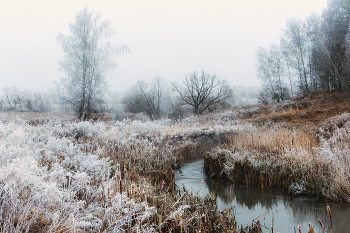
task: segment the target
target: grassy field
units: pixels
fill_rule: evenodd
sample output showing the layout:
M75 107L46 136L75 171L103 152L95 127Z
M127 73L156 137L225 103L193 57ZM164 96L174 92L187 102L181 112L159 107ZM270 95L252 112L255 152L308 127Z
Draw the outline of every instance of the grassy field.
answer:
M186 190L181 190L175 185L174 169L181 166L182 161L190 158L205 157L213 166L206 165L207 172L239 184L252 185L264 188L279 188L294 194L312 195L337 201L350 202L349 166L350 122L346 100L339 100L344 94L321 95L316 94L273 106L248 108L188 117L179 121L163 120L148 122L125 120L121 122L104 121L82 122L67 114L50 113L43 115L31 113L0 113L0 232L209 232L261 232L258 224L240 228L230 210L217 211L215 197L210 195L196 196ZM330 108L322 107L323 114L316 115L320 109L318 101L322 101Z

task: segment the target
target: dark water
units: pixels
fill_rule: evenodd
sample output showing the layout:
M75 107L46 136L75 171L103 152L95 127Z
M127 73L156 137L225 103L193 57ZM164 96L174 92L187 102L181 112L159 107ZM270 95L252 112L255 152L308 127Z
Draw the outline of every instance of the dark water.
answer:
M183 184L190 191L200 194L202 191L206 193L214 193L217 187L218 199L218 208L222 210L234 205L234 210L237 222L245 226L252 223L252 219L258 218L263 225L267 228L263 228L263 232L271 232L271 227L274 219L274 232L287 232L294 233L294 227L298 233L297 227L300 225L303 232L308 232L309 229L308 224L314 226L317 233L323 231L317 219L321 219L326 229L330 223L326 207L329 204L332 214L334 232L350 232L350 206L323 202L310 197L293 197L286 195L281 192L273 190L254 188L250 187L234 186L230 183L215 179L209 178L204 174L203 167L204 159L197 159L189 161L183 165L181 170L175 171L176 183L182 190ZM264 216L258 217L268 211L270 212ZM203 186L200 185L203 179Z

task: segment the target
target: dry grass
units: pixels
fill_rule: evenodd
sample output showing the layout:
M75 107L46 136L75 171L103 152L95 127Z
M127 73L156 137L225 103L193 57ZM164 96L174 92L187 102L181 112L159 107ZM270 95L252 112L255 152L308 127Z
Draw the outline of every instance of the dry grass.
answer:
M132 198L137 202L141 202L143 198L147 201L148 205L156 208L157 212L155 216L149 219L149 224L155 226L156 231L161 232L249 232L257 232L262 230L256 224L240 229L233 215L229 215L227 211L219 212L216 206L216 198L210 195L203 195L194 194L183 188L182 192L175 184L174 169L179 166L183 160L202 156L208 150L202 143L192 143L188 142L178 143L170 149L168 144L160 144L156 147L148 147L142 144L123 147L117 143L113 144L110 140L109 146L105 148L105 153L101 156L110 158L116 163L120 164L121 176L125 185L122 189L128 193L128 197ZM132 197L130 185L135 184L136 195ZM121 187L116 185L114 189L117 190ZM128 232L133 232L132 230L124 229ZM111 192L114 193L113 188L111 188ZM148 184L146 189L145 184Z
M263 153L267 153L282 154L284 151L299 148L306 150L311 153L312 153L314 147L318 147L319 143L317 137L313 134L302 129L290 129L282 127L279 125L274 125L273 127L265 126L259 127L257 131L250 131L242 133L233 136L228 147L240 151L259 151Z
M220 113L209 114L201 116L196 119L196 123L202 125L208 125L217 123L217 116L225 117L225 120L236 121L250 122L261 126L271 122L275 123L280 122L290 123L299 125L302 124L316 124L328 118L328 117L337 115L345 112L349 112L350 96L349 94L341 93L317 93L301 96L300 96L282 103L272 104L266 106L252 107L247 107L224 111Z
M259 125L263 125L269 122L285 122L297 125L304 125L309 124L316 125L324 121L330 117L350 112L350 93L345 93L333 92L331 93L313 93L299 96L287 101L281 103L268 105L269 106L261 106L258 108L248 108L239 115L239 118L246 121L253 122ZM240 109L236 111L243 111Z
M350 93L316 93L303 96L278 104L245 110L246 114L240 117L243 122L253 122L255 129L234 132L230 142L209 153L206 159L206 166L207 174L215 174L220 177L231 180L236 183L261 187L280 188L290 193L299 194L310 194L335 201L350 202L350 164L349 160L350 154L350 115L346 114L350 109Z
M311 134L315 131L307 130L307 127L291 129L288 127L282 127L281 124L272 124L258 127L256 131L238 132L232 139L231 143L224 147L218 148L207 155L205 166L207 174L215 174L239 184L257 186L263 188L280 188L289 193L298 194L309 194L335 201L350 202L350 162L349 158L350 132L350 114L343 114L339 116L330 118L321 124L317 134Z

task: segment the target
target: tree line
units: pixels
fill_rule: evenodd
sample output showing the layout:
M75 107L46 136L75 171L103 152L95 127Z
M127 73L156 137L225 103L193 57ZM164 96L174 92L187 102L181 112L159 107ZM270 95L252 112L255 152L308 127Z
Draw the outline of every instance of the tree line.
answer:
M174 118L178 118L188 111L198 115L215 110L228 108L233 101L233 90L225 79L221 79L202 70L200 73L196 72L195 71L187 75L179 82L174 82L170 84L164 78L157 76L148 84L144 81L139 81L125 92L122 98L122 103L126 111L132 113L144 113L152 120L158 119L165 115Z
M124 44L114 45L108 40L114 33L110 26L110 20L101 20L101 13L90 11L85 7L77 13L75 22L69 25L70 31L69 35L58 34L57 41L62 47L64 56L59 62L60 69L66 75L50 90L51 94L25 91L21 91L15 87L7 87L3 89L3 95L0 95L0 110L7 111L48 111L54 105L59 106L61 111L73 111L78 119L87 120L106 111L114 113L117 120L128 116L127 113L143 113L151 120L158 119L165 115L176 118L181 116L186 112L191 111L196 114L201 114L205 112L214 110L226 105L232 100L233 92L227 81L204 71L200 73L194 72L188 75L179 83L177 82L170 84L163 78L159 76L149 83L139 80L117 100L113 99L108 90L108 86L105 77L108 71L116 67L113 56L122 53L129 53L130 49Z
M14 86L12 87L4 87L0 96L0 111L24 111L41 112L45 112L50 111L53 102L52 95L49 94L49 92L41 91L33 91L25 90L23 91L18 89L18 88Z
M77 13L75 22L69 25L70 31L69 35L58 34L57 41L62 47L64 54L64 58L59 61L60 69L65 72L66 77L62 78L58 86L61 99L72 107L77 117L84 120L91 118L93 114L101 112L101 108L104 104L107 87L105 77L106 73L111 69L115 68L115 64L112 58L114 54L127 53L131 50L124 44L118 45L114 45L108 40L114 33L110 26L110 20L101 20L101 14L90 11L85 7ZM203 112L211 110L213 106L224 103L231 98L233 93L227 81L202 71L199 75L196 71L185 77L181 83L172 83L172 89L179 95L178 99L182 105L187 105L192 107L195 114L202 114ZM127 93L127 97L122 100L128 112L143 112L152 120L161 118L162 112L161 108L167 86L166 80L158 77L152 83L148 84L142 81L138 81ZM174 110L178 108L178 104L169 99L169 103L173 106Z
M178 118L189 112L198 114L231 107L234 101L234 91L226 79L222 79L203 70L199 72L195 71L186 75L180 82L168 83L166 79L157 76L150 82L138 81L121 95L109 94L107 82L105 78L107 72L115 68L114 55L129 53L131 48L124 44L114 45L108 40L114 33L109 20L102 20L102 14L90 11L85 7L76 13L75 22L69 24L70 34L66 35L59 33L56 41L61 45L64 56L59 62L60 70L66 74L48 92L40 92L21 91L14 87L7 87L3 89L3 94L0 93L0 111L50 111L53 105L59 111L73 111L78 119L86 120L107 111L114 113L115 117L120 120L132 114L142 113L152 120L167 116L173 118ZM244 103L248 96L252 97L251 90L238 88L237 92L241 98L240 103Z
M350 91L350 48L349 50L350 40L349 26L350 20L350 0L329 0L327 6L321 15L313 13L304 20L293 18L288 19L284 28L278 44L273 44L268 48L259 47L257 51L257 66L258 76L262 81L263 87L259 97L260 101L264 103L275 102L280 102L301 93L338 91Z
M195 113L194 107L182 101L179 94L174 88L173 85L180 89L184 90L183 81L170 83L164 78L156 75L154 79L148 82L141 80L138 81L128 89L123 92L117 91L107 91L104 96L103 103L96 109L97 113L94 117L106 114L111 114L112 118L119 120L126 118L134 118L144 120L154 120L162 118L167 118L178 119ZM57 84L50 88L40 91L22 90L15 86L9 87L5 87L0 90L0 111L39 112L63 112L74 113L78 117L75 111L74 106L65 101L64 93L59 92L61 87ZM198 114L235 107L246 106L251 106L257 104L256 94L260 91L259 86L234 86L226 85L228 93L226 100L222 99L206 108L205 101L200 106ZM200 78L202 74L212 78L217 76L210 75L204 71L200 73L194 72L188 75L188 79L191 75L195 75ZM212 95L206 100L208 101L214 96ZM221 78L216 81L224 81Z

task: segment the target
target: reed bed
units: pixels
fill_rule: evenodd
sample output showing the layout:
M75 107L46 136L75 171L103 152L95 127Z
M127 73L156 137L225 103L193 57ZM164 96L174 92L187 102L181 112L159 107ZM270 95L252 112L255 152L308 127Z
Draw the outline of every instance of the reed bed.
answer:
M282 154L285 151L292 149L301 149L306 150L310 153L313 153L313 148L318 147L319 145L319 141L316 135L311 133L310 130L304 129L290 129L290 127L286 125L282 126L279 124L274 124L276 125L263 126L253 131L246 131L242 133L239 132L231 138L228 146L238 151L260 151L266 153Z
M279 188L289 193L296 194L306 194L313 195L335 201L350 203L350 165L349 161L350 129L350 114L343 114L339 116L330 118L326 121L320 124L317 134L310 133L304 129L290 129L279 124L261 127L257 131L240 133L234 136L230 144L209 152L205 160L205 170L208 175L215 175L230 180L235 183L250 186L250 185L265 188Z

